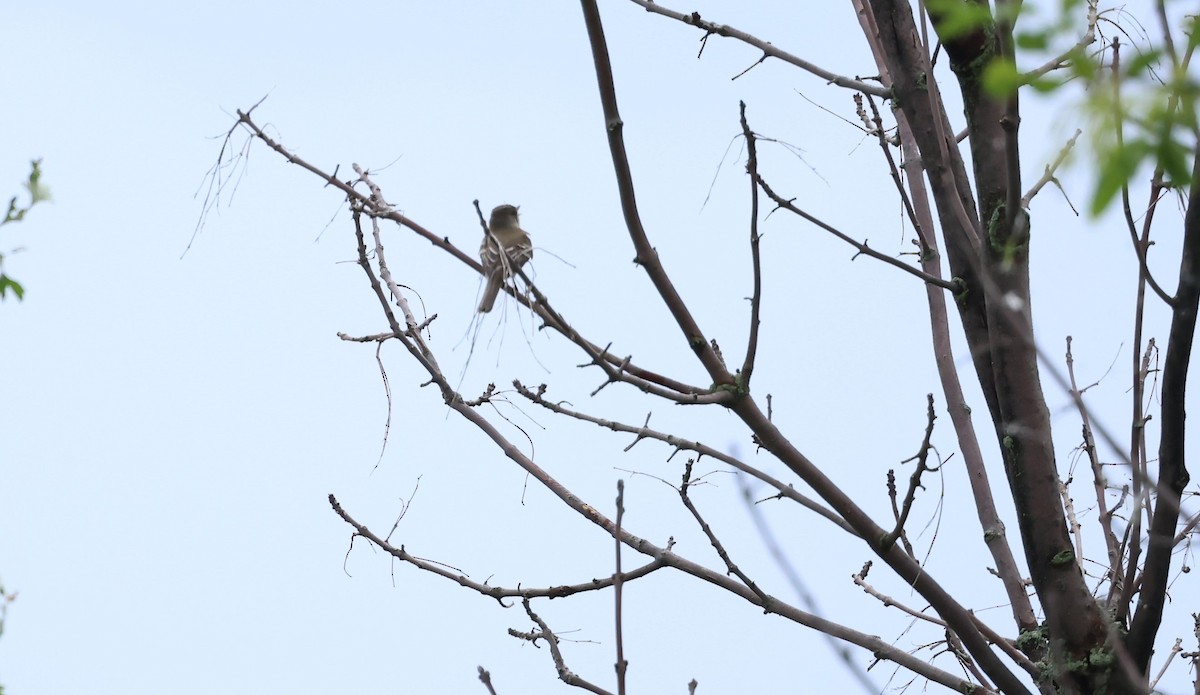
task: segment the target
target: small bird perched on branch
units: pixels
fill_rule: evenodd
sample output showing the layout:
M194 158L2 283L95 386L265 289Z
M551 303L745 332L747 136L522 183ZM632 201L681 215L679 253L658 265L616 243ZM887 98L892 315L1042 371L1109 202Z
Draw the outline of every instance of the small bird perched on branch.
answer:
M516 269L525 264L532 257L532 247L529 235L519 227L518 207L508 204L495 207L490 216L489 231L485 236L480 248L480 254L486 285L478 309L480 313L490 312L505 281L514 274Z

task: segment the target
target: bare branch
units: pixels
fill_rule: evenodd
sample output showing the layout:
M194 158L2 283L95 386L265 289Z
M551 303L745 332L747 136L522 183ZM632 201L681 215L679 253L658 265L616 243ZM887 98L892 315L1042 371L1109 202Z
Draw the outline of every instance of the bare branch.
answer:
M881 592L865 581L873 562L867 561L858 573L851 575L854 583L886 606L899 608L903 612L922 621L950 629L947 623L940 618L912 608ZM991 628L972 614L975 627L993 644L999 647L1029 674L1035 676L1039 675L1040 668L1017 649L1011 641L1002 637Z
M866 581L869 572L874 563L866 561L860 571L851 576L854 584L862 588L864 592L880 601L885 607L894 607L917 619L943 628L947 627L946 622L940 618L926 614L922 611L912 608L879 591Z
M759 184L778 207L789 211L832 234L846 243L856 248L859 254L866 255L898 268L920 279L924 282L949 290L958 291L958 286L951 282L925 272L893 257L875 250L865 242L859 242L832 226L799 208L793 203L793 199L787 200L778 195L760 175L758 179Z
M1062 499L1070 535L1075 539L1074 546L1074 553L1075 561L1082 572L1084 568L1084 556L1083 552L1082 527L1076 516L1073 499L1070 494L1069 485L1072 480L1063 481L1059 479L1058 484L1059 494Z
M1020 207L1027 210L1032 199L1048 183L1052 181L1058 183L1054 174L1066 159L1082 132L1080 129L1076 129L1075 133L1059 152L1054 161L1045 167L1044 174L1029 190L1020 200Z
M1184 223L1182 248L1180 253L1179 282L1176 292L1162 378L1159 466L1155 507L1149 529L1149 540L1137 608L1126 639L1126 644L1139 670L1144 672L1149 663L1165 604L1174 538L1180 515L1180 498L1190 479L1186 466L1185 445L1186 432L1185 417L1186 388L1200 301L1200 153L1194 153L1192 180Z
M752 263L753 288L751 298L751 307L749 333L745 357L740 376L742 390L749 390L757 352L760 318L762 277L761 276L760 239L758 228L759 203L756 136L749 126L746 117L745 101L739 103L740 109L740 121L747 146L748 157L746 166L750 181L751 193L750 244Z
M892 156L891 145L885 134L882 118L874 99L868 96L867 100L871 109L871 130L875 135L886 162L892 179L909 220L916 232L920 253L923 260L936 246L936 240L927 239L934 232L920 220L902 180L900 176L900 171ZM861 106L862 99L860 95L855 95L855 101L858 111L866 121L866 115ZM940 273L929 273L940 278Z
M1007 540L1005 526L998 513L979 442L962 388L950 333L945 294L939 287L926 283L926 296L929 309L935 361L943 391L965 465L984 539L996 565L996 574L1002 581L1019 629L1026 631L1036 629L1037 622L1019 570ZM903 167L911 196L906 197L896 176L902 199L911 200L913 222L921 248L920 265L927 274L941 277L941 256L915 135L904 110L893 110L904 158L912 165ZM857 15L874 54L885 84L891 85L891 77L872 11L863 0L855 0ZM878 138L890 169L895 173L896 167L882 133L882 120L871 101ZM1040 659L1042 654L1031 654L1031 658Z
M886 549L891 547L901 535L915 499L916 490L921 486L921 477L925 471L930 469L927 464L931 445L931 438L936 418L933 395L927 394L927 425L922 443L916 455L902 462L905 463L916 460L917 464L910 476L908 489L901 509L898 515L895 528L884 537L880 544Z
M558 638L550 629L545 621L536 614L532 609L528 599L523 599L522 604L529 618L538 625L539 632L529 634L530 641L534 641L539 638L545 639L550 649L551 656L560 680L569 685L600 695L612 695L612 693L582 678L568 668L558 646Z
M615 527L617 531L614 537L615 545L615 570L613 579L614 599L615 626L616 659L615 668L619 695L624 695L626 691L626 674L628 663L624 656L624 647L622 622L623 618L622 611L623 584L621 558L622 545L620 539L620 535L624 514L624 480L617 480L616 514Z
M1182 639L1177 638L1156 676L1149 682L1149 688L1150 692L1154 692L1157 685L1167 670L1174 658L1182 652ZM1200 682L1200 677L1197 681Z
M649 12L663 16L705 31L704 41L710 34L733 38L762 51L764 57L774 57L824 79L829 83L882 98L890 98L889 91L879 86L833 73L783 50L771 43L727 25L719 24L702 19L698 11L686 14L667 9L653 0L630 0Z
M636 194L623 137L623 122L618 111L614 80L603 27L595 0L582 0L583 13L599 87L605 126L625 222L636 252L636 262L644 269L668 309L674 318L689 347L699 359L718 389L723 387L736 389L735 380L712 348L660 262L656 251L649 241L637 208Z
M685 469L679 489L679 494L682 502L691 514L725 565L727 572L739 578L763 603L764 607L768 606L772 599L758 587L756 583L735 564L724 546L690 499L689 489L692 484L691 479L694 461L690 460L685 464Z
M897 524L898 538L905 552L911 557L916 558L916 553L901 522L901 510L898 501L898 489L896 483L896 477L894 469L888 469L886 477L886 486L888 497L893 513L893 517ZM893 544L897 538L892 540Z
M713 393L709 390L679 382L627 362L618 370L611 368L621 361L586 339L576 331L559 315L550 308L547 300L529 281L527 276L521 276L530 285L538 301L532 302L520 295L517 300L535 312L552 328L577 345L609 374L646 392L683 403L720 402L729 398L724 392ZM296 155L268 135L250 118L250 111L243 112L238 110L239 123L288 161L310 171L331 186L346 194L349 200L357 202L374 217L388 219L414 232L472 269L475 273L482 273L482 267L478 260L450 242L449 237L439 236L380 201L374 199ZM365 178L365 172L359 178Z
M722 451L694 441L649 429L646 425L638 427L589 415L543 399L547 387L543 384L535 391L528 388L518 381L514 381L514 386L519 394L533 402L555 412L619 432L635 434L639 439L648 438L657 440L672 446L678 451L693 451L702 456L710 457L758 479L778 491L778 497L789 499L820 515L847 533L857 537L857 533L840 517L825 506L797 492L795 488L752 466Z
M1174 307L1177 299L1169 295L1160 285L1149 270L1147 258L1150 244L1139 241L1129 197L1128 182L1121 187L1122 209L1138 261L1141 277L1167 306ZM1112 45L1112 76L1114 105L1113 110L1117 120L1114 129L1117 151L1124 150L1124 129L1121 94L1120 55L1120 37L1114 37Z
M1074 45L1038 67L1025 73L1021 77L1021 83L1027 83L1032 82L1050 72L1068 65L1073 56L1080 54L1085 48L1095 42L1096 30L1099 16L1098 7L1098 0L1087 0L1087 6L1086 29L1078 41Z
M1129 519L1121 544L1120 555L1125 558L1125 575L1111 593L1120 593L1116 605L1116 616L1123 621L1127 619L1132 597L1137 590L1140 579L1137 574L1142 550L1142 532L1144 519L1152 513L1147 487L1153 483L1148 476L1148 457L1145 433L1145 424L1150 418L1143 415L1143 402L1145 384L1149 374L1151 361L1157 351L1155 339L1151 338L1139 361L1138 356L1134 354L1134 365L1132 391L1136 399L1133 404L1133 420L1131 424L1130 450L1133 462L1131 479L1132 501ZM1140 343L1143 317L1142 307L1145 291L1145 281L1139 281L1139 307L1135 321L1135 343Z
M1072 336L1066 338L1066 364L1071 387L1071 395L1081 416L1084 451L1090 464L1097 507L1097 519L1106 545L1108 560L1108 573L1114 584L1119 583L1122 575L1121 559L1117 539L1112 529L1111 518L1107 504L1107 483L1091 429L1090 415L1083 403L1083 394L1078 387L1074 370L1074 359L1072 351ZM1077 553L1082 561L1081 541L1077 536Z
M449 565L420 558L409 554L403 545L398 548L350 516L333 495L329 495L329 501L335 513L356 530L354 535L363 537L388 554L419 569L448 579L462 586L499 601L504 605L502 598L561 598L581 593L606 589L612 586L618 579L623 582L633 581L668 566L664 561L656 560L621 575L597 578L574 584L568 584L539 588L507 588L474 581Z

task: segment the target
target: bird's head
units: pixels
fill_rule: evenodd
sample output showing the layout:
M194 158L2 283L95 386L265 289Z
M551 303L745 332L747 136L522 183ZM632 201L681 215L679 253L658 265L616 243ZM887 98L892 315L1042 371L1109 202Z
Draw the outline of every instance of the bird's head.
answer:
M519 225L518 207L510 204L503 204L493 209L490 218L489 226L492 230L499 228L514 227Z

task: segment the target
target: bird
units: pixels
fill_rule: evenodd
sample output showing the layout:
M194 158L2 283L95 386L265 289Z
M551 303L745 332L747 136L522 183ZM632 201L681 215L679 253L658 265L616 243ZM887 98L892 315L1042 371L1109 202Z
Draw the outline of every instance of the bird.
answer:
M501 289L506 280L532 257L532 247L529 235L519 225L518 207L510 204L496 206L491 213L488 229L481 244L479 252L486 284L478 309L479 314L490 312Z

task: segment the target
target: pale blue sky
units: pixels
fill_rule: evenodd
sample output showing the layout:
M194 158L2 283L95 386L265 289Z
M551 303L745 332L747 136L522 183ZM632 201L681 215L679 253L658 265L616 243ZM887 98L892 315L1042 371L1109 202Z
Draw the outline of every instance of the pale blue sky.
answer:
M637 266L622 224L584 29L576 3L210 2L196 4L47 2L6 7L0 193L14 194L37 156L56 200L0 231L7 271L27 287L25 302L0 302L0 578L18 594L0 641L0 682L11 693L483 692L474 667L490 668L499 692L563 692L547 653L504 634L530 625L522 613L386 558L351 537L324 498L333 492L359 520L384 533L418 484L419 493L393 538L413 552L503 586L572 583L611 573L611 541L542 492L468 424L450 414L396 345L383 350L394 399L390 444L377 467L387 406L372 348L338 341L335 333L374 334L385 325L354 256L352 233L339 195L259 145L194 239L206 179L235 111L267 98L255 116L296 153L329 170L364 164L404 213L469 250L479 242L472 204L518 203L535 243L537 284L590 339L689 382L705 380ZM642 213L653 242L705 330L740 362L749 290L746 186L736 102L746 99L753 128L801 148L802 158L764 144L764 175L809 211L892 253L910 249L876 145L799 94L851 118L850 94L775 62L730 80L758 58L752 50L715 37L697 62L698 33L615 0L603 8ZM885 519L884 472L915 452L924 426L924 393L937 390L920 284L779 213L766 221L764 327L756 389L774 394L775 416L800 448ZM662 573L627 587L626 649L633 689L677 693L694 677L704 692L834 692L852 685L818 636L684 577ZM1134 264L1121 228L1074 218L1050 189L1034 202L1038 337L1054 359L1073 334L1080 378L1092 382L1119 361L1091 398L1123 438ZM677 483L682 460L648 441L623 454L629 441L522 406L491 413L507 434L556 475L590 503L611 513L617 478L627 478L627 523L634 532L719 567L670 489L640 471ZM510 306L502 328L490 316L462 384L466 396L519 378L596 415L672 431L717 446L753 447L725 410L673 407L614 386L589 399L600 378L569 345L536 331ZM870 554L815 516L773 502L766 511L831 617L909 648L940 638L865 596L848 581ZM817 12L794 3L691 3L680 8L730 22L845 75L875 72L848 3ZM430 342L450 374L462 373L478 278L410 233L387 231L392 270L438 318ZM1000 604L960 468L950 464L930 570L981 610ZM568 665L585 677L612 686L611 593L538 604L551 626L566 632ZM720 473L694 497L770 593L793 597L753 533L732 477ZM1027 180L1033 181L1074 126L1070 105L1026 102ZM1051 389L1064 472L1079 429L1064 393ZM1185 636L1198 592L1185 580L1172 595L1184 607L1163 637ZM939 484L930 480L914 530L936 516ZM1086 201L1087 171L1063 175L1077 207ZM880 589L921 606L906 588L877 570ZM1161 246L1171 249L1179 215L1162 213ZM945 455L956 449L945 417L935 440ZM1006 608L981 613L1011 634ZM892 670L884 663L869 674L882 687ZM1178 693L1188 679L1178 664L1171 675Z

